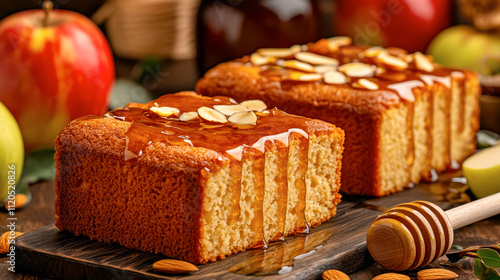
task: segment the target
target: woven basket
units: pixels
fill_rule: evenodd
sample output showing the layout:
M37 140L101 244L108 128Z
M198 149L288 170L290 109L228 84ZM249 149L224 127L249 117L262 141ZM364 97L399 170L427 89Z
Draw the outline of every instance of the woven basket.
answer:
M123 58L141 59L147 57L154 57L162 59L182 60L194 58L196 54L195 39L196 32L195 27L196 15L200 0L111 0L105 3L91 18L98 24L105 21L108 38L115 54Z

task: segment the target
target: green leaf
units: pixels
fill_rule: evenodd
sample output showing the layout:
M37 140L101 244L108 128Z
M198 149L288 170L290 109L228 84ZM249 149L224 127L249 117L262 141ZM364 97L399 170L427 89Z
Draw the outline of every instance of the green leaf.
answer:
M55 149L40 149L42 150L37 150L30 153L26 156L25 161L23 172L18 186L21 190L28 189L28 185L42 180L53 180L55 175L54 159Z
M453 244L452 249L460 251L464 249L463 246L459 245L454 245Z
M474 268L474 273L476 277L476 278L481 279L484 271L486 268L485 266L480 259L475 259Z
M500 280L500 275L498 275L498 271L497 273L494 269L488 268L486 268L486 269L483 273L481 280Z
M23 171L20 179L17 185L15 190L17 195L22 194L26 195L27 200L20 208L24 207L29 204L32 198L31 193L29 187L30 184L43 180L53 180L55 175L54 161L54 157L55 149L39 149L41 150L36 150L30 153L25 156ZM6 201L0 202L0 207L5 207Z
M496 270L491 268L486 267L481 259L475 259L474 269L474 273L476 277L480 280L500 280L500 276Z
M500 255L495 251L490 249L484 248L483 249L479 249L477 252L478 257L480 257L484 263L486 267L493 268L499 268L500 266Z
M146 103L154 99L153 95L140 84L134 81L127 79L116 79L114 84L110 98L109 106L111 109L122 108L130 103Z

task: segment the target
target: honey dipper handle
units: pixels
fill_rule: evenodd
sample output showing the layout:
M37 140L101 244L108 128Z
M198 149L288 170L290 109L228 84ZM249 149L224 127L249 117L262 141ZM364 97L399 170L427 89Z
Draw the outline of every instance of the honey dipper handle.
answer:
M453 229L457 229L473 223L477 222L495 215L500 214L500 192L484 198L476 200L458 207L445 211L451 222Z

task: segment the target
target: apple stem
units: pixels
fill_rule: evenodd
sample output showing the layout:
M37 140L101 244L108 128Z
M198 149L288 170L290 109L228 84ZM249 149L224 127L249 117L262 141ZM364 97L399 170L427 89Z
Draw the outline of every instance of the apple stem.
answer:
M44 12L45 16L44 16L42 24L43 24L43 27L47 27L48 25L49 19L49 15L52 10L53 10L53 5L52 1L48 0L44 0L42 4L42 5Z

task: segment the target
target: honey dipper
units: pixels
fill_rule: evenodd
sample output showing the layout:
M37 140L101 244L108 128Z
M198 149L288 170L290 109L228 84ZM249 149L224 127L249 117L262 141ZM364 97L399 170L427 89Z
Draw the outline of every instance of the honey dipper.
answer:
M412 270L426 265L436 260L451 248L453 241L453 230L495 215L500 214L500 192L487 197L468 203L444 212L439 206L427 201L417 201L400 204L382 213L371 225L368 231L366 240L368 249L374 260L385 268L395 271Z

